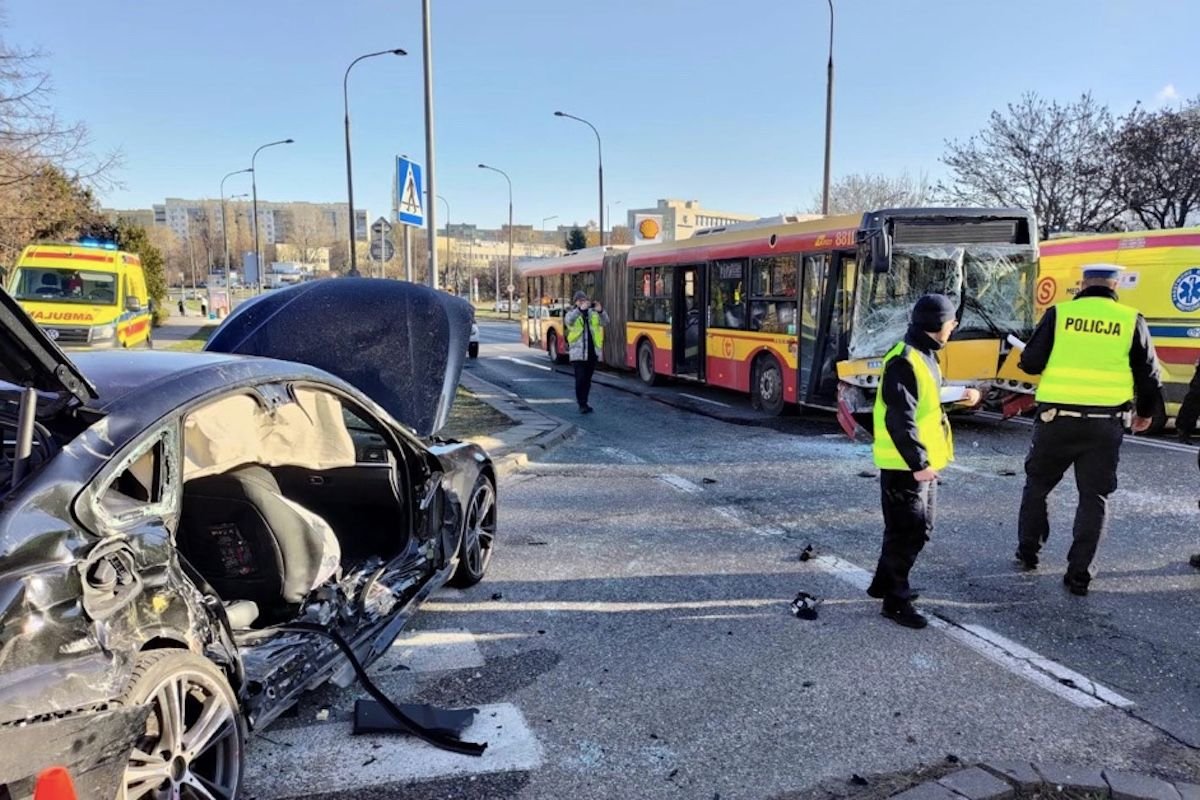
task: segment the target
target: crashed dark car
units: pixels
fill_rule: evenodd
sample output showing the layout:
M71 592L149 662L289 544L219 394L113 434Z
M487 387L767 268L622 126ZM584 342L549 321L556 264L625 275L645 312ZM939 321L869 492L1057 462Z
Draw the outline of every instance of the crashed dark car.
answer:
M487 455L478 446L434 438L449 413L471 330L467 303L412 284L363 278L308 283L248 301L219 327L202 353L84 353L67 358L4 292L0 292L0 421L4 434L0 499L0 797L27 798L40 771L53 763L69 767L83 798L237 797L248 732L269 724L307 692L329 681L344 687L386 651L421 602L446 581L463 587L481 581L490 559L496 525L495 473Z

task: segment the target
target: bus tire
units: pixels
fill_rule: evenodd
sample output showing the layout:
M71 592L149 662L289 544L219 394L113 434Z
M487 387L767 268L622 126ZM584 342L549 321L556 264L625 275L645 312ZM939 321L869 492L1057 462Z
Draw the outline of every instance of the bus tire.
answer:
M660 380L654 366L654 348L649 340L644 339L638 344L637 355L637 368L639 377L647 386L654 386L659 384Z
M756 360L752 375L751 393L753 406L771 416L778 416L784 408L784 396L783 373L778 361L772 356L763 356Z
M558 336L556 331L552 330L547 334L547 353L552 363L557 364L566 363L566 358L558 352Z

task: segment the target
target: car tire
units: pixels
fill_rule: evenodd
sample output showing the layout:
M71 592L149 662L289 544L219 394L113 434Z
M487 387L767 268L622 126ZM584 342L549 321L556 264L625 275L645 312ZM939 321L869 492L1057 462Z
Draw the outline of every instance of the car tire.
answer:
M771 416L778 416L784 408L784 397L783 374L778 362L775 358L767 356L759 359L752 373L752 382L751 389L753 406Z
M482 580L489 565L494 547L496 528L496 491L491 479L480 475L474 486L465 508L462 534L459 541L457 567L449 582L451 586L462 588L473 586Z
M479 342L470 342L468 348L468 354L469 358L474 359L478 358L479 352Z
M654 386L660 383L659 375L655 372L654 359L654 348L650 341L644 339L639 345L637 351L637 368L639 377L647 386Z
M138 655L123 701L130 706L148 704L152 707L142 734L135 740L128 760L119 797L140 796L150 787L161 787L166 790L206 783L221 790L224 796L235 797L239 795L244 769L246 727L235 695L222 671L209 660L183 650L157 650Z

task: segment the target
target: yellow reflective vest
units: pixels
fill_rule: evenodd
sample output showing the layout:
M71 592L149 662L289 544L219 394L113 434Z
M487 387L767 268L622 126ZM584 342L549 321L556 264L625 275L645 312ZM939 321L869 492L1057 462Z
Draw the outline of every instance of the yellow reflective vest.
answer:
M884 356L882 375L893 358L905 358L911 363L917 382L917 395L916 424L918 440L926 451L930 469L943 470L953 459L953 440L949 423L940 400L940 374L935 375L919 352L901 341ZM900 453L886 427L886 406L881 388L876 395L874 410L874 438L873 453L876 466L882 469L908 471L913 470Z
M1118 407L1130 402L1134 396L1133 375L1129 360L1138 317L1137 310L1104 297L1086 297L1055 305L1054 341L1050 356L1042 373L1035 397L1039 403L1102 407Z
M601 351L604 340L604 330L600 314L594 311L587 315L591 329L593 342L597 353ZM584 334L583 313L577 313L575 317L566 328L566 336L568 344L574 344L580 341Z

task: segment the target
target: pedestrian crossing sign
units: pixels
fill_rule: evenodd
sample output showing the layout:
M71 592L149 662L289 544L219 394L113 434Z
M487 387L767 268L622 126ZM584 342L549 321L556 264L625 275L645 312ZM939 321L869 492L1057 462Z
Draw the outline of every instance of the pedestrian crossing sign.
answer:
M424 225L422 174L420 165L403 157L398 157L396 178L397 222L413 226L420 226Z

